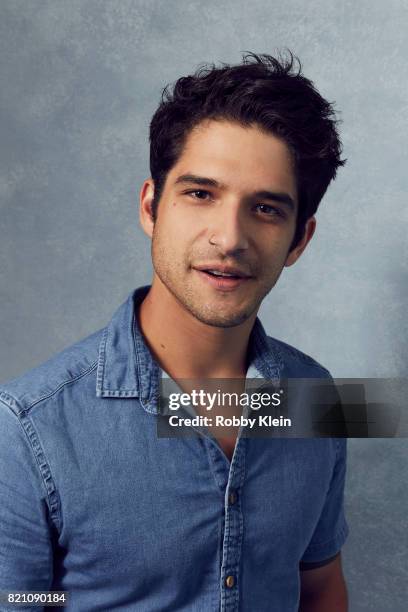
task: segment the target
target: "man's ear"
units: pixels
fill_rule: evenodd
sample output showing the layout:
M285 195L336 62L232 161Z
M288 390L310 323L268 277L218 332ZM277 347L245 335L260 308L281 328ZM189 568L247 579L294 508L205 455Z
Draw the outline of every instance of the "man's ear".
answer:
M315 217L310 217L307 221L305 225L305 230L302 238L294 248L289 253L284 266L288 267L294 264L299 258L305 249L307 245L313 236L316 226L316 221Z
M154 225L153 213L152 209L152 205L154 197L154 180L150 178L145 180L142 186L140 191L139 204L139 217L140 223L145 233L151 238L153 233Z

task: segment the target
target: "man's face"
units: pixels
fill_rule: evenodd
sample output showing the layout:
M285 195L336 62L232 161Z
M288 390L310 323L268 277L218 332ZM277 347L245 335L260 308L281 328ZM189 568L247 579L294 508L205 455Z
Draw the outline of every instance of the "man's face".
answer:
M199 124L188 136L182 154L167 176L158 207L156 222L153 224L149 215L153 191L152 181L145 182L141 198L141 218L144 229L152 238L152 256L155 273L162 285L194 317L206 324L219 327L231 327L241 324L257 311L263 299L275 284L284 266L294 263L306 244L288 254L295 230L297 209L297 192L291 152L283 141L254 127L243 127L232 122L211 120ZM314 229L309 228L308 242Z

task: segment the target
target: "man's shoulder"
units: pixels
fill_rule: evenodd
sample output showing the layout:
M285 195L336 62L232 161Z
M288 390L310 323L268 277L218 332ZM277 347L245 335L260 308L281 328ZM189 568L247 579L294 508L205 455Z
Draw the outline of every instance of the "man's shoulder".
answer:
M331 378L330 371L309 355L289 344L270 336L266 336L267 340L270 349L274 354L278 354L283 371L283 377L314 378Z
M17 414L27 411L40 402L52 396L65 386L80 380L96 370L98 362L98 352L104 330L101 329L62 350L43 363L15 378L0 385L0 400Z

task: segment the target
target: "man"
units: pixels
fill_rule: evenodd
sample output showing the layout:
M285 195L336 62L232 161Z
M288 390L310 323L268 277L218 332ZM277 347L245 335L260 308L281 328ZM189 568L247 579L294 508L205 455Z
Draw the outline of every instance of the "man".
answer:
M1 387L0 491L2 520L0 527L0 590L68 591L70 610L203 611L221 610L345 612L348 604L339 553L348 532L343 512L346 443L340 439L250 439L236 429L233 436L201 434L194 437L165 438L157 436L158 392L161 376L177 379L235 379L239 382L252 375L268 379L331 377L326 369L296 349L267 336L256 316L262 301L275 284L283 268L296 262L313 236L316 224L314 213L338 167L343 164L332 108L294 67L293 57L287 61L249 54L239 66L212 67L178 80L172 92L167 89L151 123L151 177L141 186L140 223L152 240L153 285L135 290L106 328L68 349L35 370Z

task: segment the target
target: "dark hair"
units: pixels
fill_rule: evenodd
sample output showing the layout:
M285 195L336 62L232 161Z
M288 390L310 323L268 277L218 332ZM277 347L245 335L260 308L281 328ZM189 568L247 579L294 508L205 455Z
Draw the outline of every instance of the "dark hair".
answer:
M314 214L331 180L335 178L338 167L346 162L340 158L342 147L336 127L337 123L333 104L325 100L318 92L311 81L302 75L300 62L289 50L288 57L275 58L269 55L249 53L244 55L241 65L222 64L219 68L214 65L200 67L193 75L179 78L172 89L169 85L163 91L161 102L152 119L150 126L150 168L155 187L155 194L152 207L154 220L167 174L177 161L182 152L187 136L196 125L207 119L223 119L233 121L245 126L254 125L284 140L292 152L294 161L299 203L296 230L291 249L302 239L306 220ZM299 66L296 71L294 58Z

